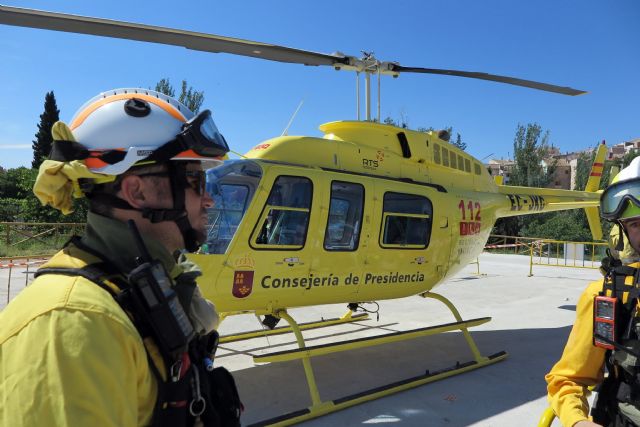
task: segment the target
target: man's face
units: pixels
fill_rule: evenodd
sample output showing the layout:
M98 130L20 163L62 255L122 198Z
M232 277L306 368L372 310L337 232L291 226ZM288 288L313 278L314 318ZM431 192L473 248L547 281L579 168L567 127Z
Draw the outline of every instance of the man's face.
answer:
M208 220L207 209L213 207L214 203L210 195L205 191L196 174L186 177L188 184L184 190L185 207L190 225L198 233L198 240L201 244L206 241ZM164 176L150 176L145 179L152 185L145 193L147 200L146 207L165 209L173 209L173 198L169 178ZM153 225L158 238L166 242L171 251L184 248L184 242L178 226L172 221L163 221ZM186 167L187 172L202 172L202 165L198 162L189 162Z
M637 218L633 218L623 221L622 223L626 231L631 245L636 252L640 253L640 217L635 217Z
M198 239L200 243L206 242L208 219L207 209L214 207L214 202L210 195L204 189L204 185L200 188L200 183L197 177L193 176L187 176L187 180L190 184L185 190L185 208L187 212L189 221L192 227L198 234ZM202 171L202 167L200 163L189 163L187 166L187 172L194 171ZM203 194L198 194L200 192Z

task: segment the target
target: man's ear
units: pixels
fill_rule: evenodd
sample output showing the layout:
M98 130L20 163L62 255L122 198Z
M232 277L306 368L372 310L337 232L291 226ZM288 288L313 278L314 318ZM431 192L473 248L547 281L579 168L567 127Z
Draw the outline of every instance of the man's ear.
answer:
M147 192L149 188L145 188L147 183L140 177L135 175L131 175L124 177L121 183L119 196L135 208L142 208L146 207L145 189Z

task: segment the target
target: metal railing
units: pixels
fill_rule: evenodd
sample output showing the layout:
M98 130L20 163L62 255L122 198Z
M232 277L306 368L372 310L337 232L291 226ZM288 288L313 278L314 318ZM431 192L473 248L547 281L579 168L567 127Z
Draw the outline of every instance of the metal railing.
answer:
M26 252L30 255L37 253L50 253L59 248L73 235L83 231L85 223L38 223L16 222L0 222L0 255L23 255L19 252Z
M524 254L529 255L531 243L542 240L542 238L499 235L490 235L485 247L485 251L492 252L505 253Z
M532 243L529 248L530 260L530 271L529 276L533 275L533 265L544 266L597 269L600 267L602 258L606 257L606 250L609 245L605 242L577 242L563 241L548 239L541 239Z
M6 288L6 298L0 299L0 309L4 304L8 304L12 297L16 295L22 289L27 286L32 274L37 270L36 267L44 263L49 259L51 255L38 255L34 256L8 257L0 257L0 296ZM14 286L17 281L15 280L16 274L24 273L24 282L20 279L18 280L19 284L19 290L16 285L13 290L14 295L12 295L12 277L14 280Z

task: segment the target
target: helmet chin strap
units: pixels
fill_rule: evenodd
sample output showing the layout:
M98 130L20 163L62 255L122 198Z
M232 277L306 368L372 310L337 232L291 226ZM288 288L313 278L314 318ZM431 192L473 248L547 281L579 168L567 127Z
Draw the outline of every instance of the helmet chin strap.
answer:
M200 246L202 242L199 242L197 231L192 226L189 221L187 212L185 206L185 190L188 185L186 178L186 162L169 162L168 166L169 176L172 191L173 205L173 209L166 211L169 216L166 220L175 222L183 238L185 249L189 252L195 252ZM171 218L172 214L178 210L182 213L176 218ZM165 211L165 210L154 209L154 211ZM143 217L146 217L143 210ZM150 219L152 223L155 222Z
M133 210L141 212L143 218L147 219L152 223L156 223L168 221L173 221L177 226L182 236L185 249L189 252L195 252L201 245L198 232L191 226L185 206L185 189L188 184L186 180L186 162L168 162L168 175L171 186L173 205L173 209L151 208L144 208L140 209L132 206L126 201L116 196L109 194L95 194L88 197L93 201L106 204L119 209L129 210Z
M626 230L623 226L621 221L619 220L617 221L617 225L619 228L619 238L615 248L616 251L622 251L624 248L624 236L626 236L628 240L630 238L629 237Z

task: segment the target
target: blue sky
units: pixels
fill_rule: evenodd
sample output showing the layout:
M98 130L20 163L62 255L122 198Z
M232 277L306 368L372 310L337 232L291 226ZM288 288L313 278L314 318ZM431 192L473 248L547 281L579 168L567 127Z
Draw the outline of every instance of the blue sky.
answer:
M486 72L551 83L589 91L586 95L571 97L490 82L455 77L405 74L396 79L382 78L382 117L406 118L411 127L454 127L468 145L467 151L476 157L507 157L512 151L515 126L535 121L550 132L550 141L563 152L583 149L605 139L609 145L639 137L640 64L639 45L640 2L636 0L602 1L588 0L486 1L331 1L192 1L179 4L174 1L31 1L3 0L3 4L185 29L328 53L339 51L351 55L370 50L382 61L397 61L402 65ZM309 67L228 55L190 51L184 48L0 25L0 81L3 89L0 104L0 167L31 165L31 145L47 91L54 90L63 120L69 121L78 107L101 91L122 87L152 87L165 76L177 87L184 78L196 89L205 91L205 107L212 109L216 122L234 150L244 152L261 141L281 134L300 101L305 101L288 134L322 136L317 126L328 121L355 119L355 74L326 67Z

